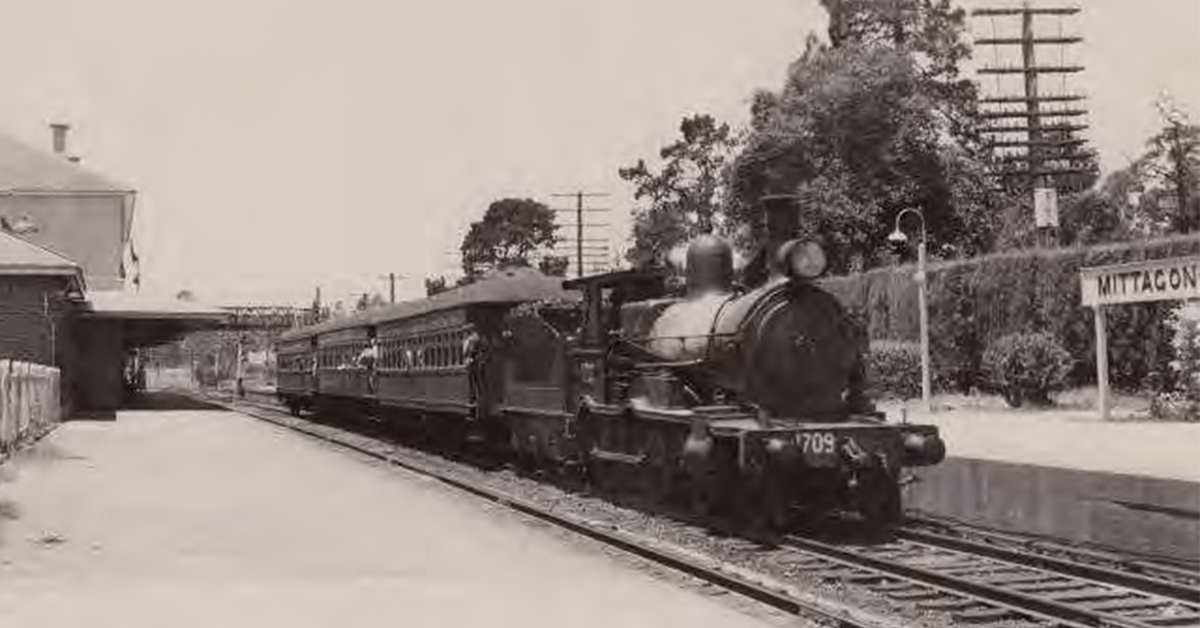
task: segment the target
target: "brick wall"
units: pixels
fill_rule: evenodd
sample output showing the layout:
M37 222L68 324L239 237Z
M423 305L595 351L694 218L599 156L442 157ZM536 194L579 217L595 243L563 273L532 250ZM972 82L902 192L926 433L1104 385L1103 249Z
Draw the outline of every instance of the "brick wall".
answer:
M64 298L69 278L57 276L0 275L0 359L6 359L60 367L74 363L74 347L72 325L74 320L72 304ZM73 369L67 367L62 374L63 407L68 413L73 406L70 396Z

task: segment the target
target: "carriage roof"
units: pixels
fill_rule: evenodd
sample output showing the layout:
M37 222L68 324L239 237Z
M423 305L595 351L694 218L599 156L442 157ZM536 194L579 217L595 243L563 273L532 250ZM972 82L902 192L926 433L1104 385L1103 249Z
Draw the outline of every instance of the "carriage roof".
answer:
M353 314L345 318L327 321L319 324L286 332L279 337L281 342L295 341L324 333L357 327L367 327L445 310L469 306L505 304L544 300L576 301L581 298L577 291L564 289L562 278L547 276L536 270L527 268L520 268L502 271L470 284L450 289L427 298L403 302Z

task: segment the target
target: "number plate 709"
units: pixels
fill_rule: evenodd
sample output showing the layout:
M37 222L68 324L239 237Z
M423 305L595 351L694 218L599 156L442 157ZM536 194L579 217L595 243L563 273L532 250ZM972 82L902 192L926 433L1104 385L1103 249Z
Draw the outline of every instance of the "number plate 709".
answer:
M828 432L800 432L798 435L798 443L803 454L808 455L830 455L836 453L836 443L835 434Z

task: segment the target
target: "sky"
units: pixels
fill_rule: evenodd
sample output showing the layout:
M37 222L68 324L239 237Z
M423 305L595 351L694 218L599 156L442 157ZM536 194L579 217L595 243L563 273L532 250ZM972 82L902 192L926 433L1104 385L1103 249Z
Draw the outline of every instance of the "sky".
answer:
M423 277L455 271L461 236L493 199L528 196L558 207L571 202L551 195L582 190L610 194L590 202L612 210L605 220L615 244L622 241L632 203L631 191L616 172L673 140L682 116L703 112L743 125L754 90L777 88L809 31L824 32L824 14L816 0L209 0L1 0L6 29L0 40L0 131L37 146L49 146L49 121L71 122L70 150L88 167L138 190L134 235L142 266L143 292L166 294L189 288L204 301L219 303L305 303L320 285L328 302L362 290L387 294L386 273L400 273L399 298L423 294ZM1099 150L1106 171L1128 163L1156 127L1155 100L1164 92L1195 118L1200 118L1200 3L1195 0L1087 0L1084 13L1064 24L1086 41L1067 57L1088 67L1071 85L1089 96L1089 138ZM965 7L1012 4L1012 0L963 0Z

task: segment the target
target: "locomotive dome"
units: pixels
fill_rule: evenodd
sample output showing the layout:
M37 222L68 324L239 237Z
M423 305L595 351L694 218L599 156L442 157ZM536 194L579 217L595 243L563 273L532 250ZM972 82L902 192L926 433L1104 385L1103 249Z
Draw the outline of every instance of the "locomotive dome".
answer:
M709 234L704 234L694 239L687 249L685 271L688 294L695 295L717 292L727 292L732 285L734 272L732 247L725 239Z

